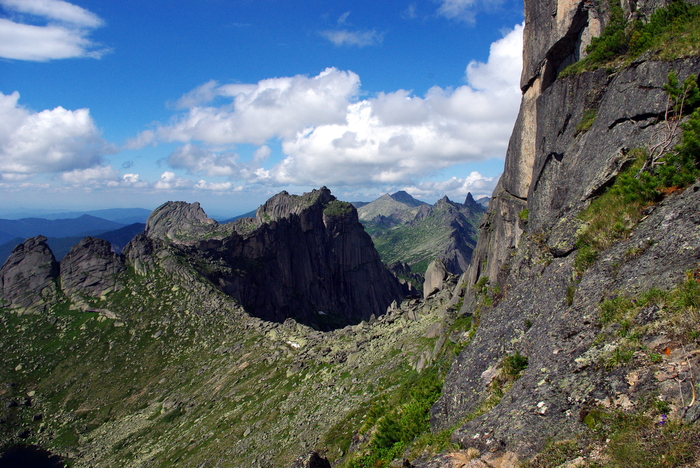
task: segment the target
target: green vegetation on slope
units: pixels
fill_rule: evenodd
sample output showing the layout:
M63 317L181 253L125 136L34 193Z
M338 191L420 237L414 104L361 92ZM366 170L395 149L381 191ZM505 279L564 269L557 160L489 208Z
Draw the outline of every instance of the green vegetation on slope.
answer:
M447 340L442 340L437 336L430 339L423 337L419 338L429 349L433 348L434 359L430 365L421 371L409 370L392 376L394 390L390 393L379 395L372 400L362 413L354 413L338 423L334 429L327 434L324 443L330 446L341 444L346 452L353 438L358 438L363 441L355 452L349 455L339 466L345 468L381 468L389 466L393 461L409 458L413 459L421 455L433 455L449 447L455 448L450 443L451 430L435 434L431 433L429 421L430 409L440 396L445 376L454 359L464 344L457 344ZM458 332L470 337L472 322L470 317L453 317L448 314L442 324L448 334Z
M77 311L66 301L43 315L19 315L0 309L0 343L5 364L0 370L0 450L19 442L39 445L68 458L75 467L103 465L129 467L143 466L255 466L255 458L264 466L288 466L294 457L314 448L335 461L345 458L369 408L382 408L383 414L391 413L412 434L426 434L425 413L439 393L441 378L453 357L456 345L443 337L458 329L450 328L455 312L445 313L438 302L412 301L413 321L405 308L375 322L324 333L291 322L272 324L247 316L235 303L202 280L187 263L176 257L163 257L160 264L145 277L128 272L123 289L102 299L89 299L86 307L97 312ZM408 410L396 410L415 395L416 400ZM436 335L426 338L429 328L442 330ZM387 422L383 433L394 438ZM441 351L435 351L436 343L442 339Z
M593 39L586 50L587 56L566 68L559 76L563 77L602 68L619 69L630 64L633 60L647 52L651 54L649 58L668 60L700 54L700 29L696 26L700 18L700 6L688 4L684 1L675 1L653 13L647 23L640 20L626 22L620 3L616 1L609 1L611 18L601 36Z
M414 273L424 274L430 262L439 257L449 243L455 229L455 220L457 208L448 202L438 202L433 208L429 216L408 223L390 227L371 221L363 221L364 228L370 235L383 262L388 265L397 262L407 263ZM481 213L476 213L466 217L466 222L470 224L474 233L478 232ZM476 234L469 247L476 247Z
M580 416L587 429L578 439L552 442L531 462L523 468L554 468L579 457L585 457L582 468L644 468L692 466L700 460L700 425L686 423L682 418L684 413L670 403L652 392L644 395L628 410L597 405L583 410ZM670 348L665 348L669 355L646 346L651 337L665 336L676 348L683 350L680 362L674 361L674 365L688 365L686 350L696 349L700 344L700 331L697 326L700 321L700 271L687 272L685 281L669 291L653 289L634 296L614 295L600 304L599 321L602 329L595 341L596 346L609 350L599 356L599 365L610 371L624 367L627 373L637 368L661 374L671 363ZM686 392L689 410L696 403L696 384L692 378L678 376L678 388Z
M667 117L670 130L676 122L683 131L680 143L670 152L658 152L659 144L649 149L634 149L628 155L628 166L617 176L613 185L603 194L592 202L590 206L580 214L580 218L587 223L578 238L577 245L576 270L580 274L597 259L598 254L616 242L629 236L632 229L644 215L643 210L646 206L656 203L666 195L692 184L700 175L700 105L697 80L694 75L689 76L683 84L679 83L674 73L671 73L665 89L669 95L669 107L671 111ZM685 122L680 122L683 111L693 111ZM674 140L676 135L666 135L663 140Z

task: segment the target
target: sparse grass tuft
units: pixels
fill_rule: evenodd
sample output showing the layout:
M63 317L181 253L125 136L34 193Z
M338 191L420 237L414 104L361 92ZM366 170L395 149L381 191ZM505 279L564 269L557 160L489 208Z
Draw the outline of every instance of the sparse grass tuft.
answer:
M592 126L595 121L597 114L597 109L588 109L583 112L581 120L577 126L575 130L576 135L587 132Z

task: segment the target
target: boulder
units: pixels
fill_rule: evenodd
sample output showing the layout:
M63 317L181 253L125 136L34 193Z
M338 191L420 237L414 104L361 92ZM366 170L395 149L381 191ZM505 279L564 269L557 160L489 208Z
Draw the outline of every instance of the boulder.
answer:
M0 270L0 297L10 308L43 311L48 307L48 301L56 296L57 290L56 280L59 274L59 265L46 242L47 238L41 235L25 240L25 242L16 246Z
M331 464L329 462L326 457L321 457L317 452L311 452L306 454L299 457L292 463L291 468L331 468Z
M448 273L443 262L439 260L434 260L429 265L425 274L425 281L423 287L423 293L426 298L432 294L443 289L444 281L447 277Z

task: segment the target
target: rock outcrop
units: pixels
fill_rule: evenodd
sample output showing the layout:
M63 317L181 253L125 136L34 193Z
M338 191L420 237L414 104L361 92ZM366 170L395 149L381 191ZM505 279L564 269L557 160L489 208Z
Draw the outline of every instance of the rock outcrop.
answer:
M291 466L291 468L331 468L331 464L329 462L326 458L322 457L316 452L311 452L307 454L302 456L295 460Z
M273 197L258 209L254 220L243 219L229 225L219 225L209 220L199 206L170 202L160 207L149 219L145 238L137 238L125 251L126 257L143 265L146 261L143 254L151 248L146 240L153 242L168 241L205 277L228 295L239 301L249 313L266 320L281 322L289 318L324 329L347 325L384 314L393 300L401 300L407 291L383 265L370 239L358 221L357 212L351 204L338 201L325 187L300 196L283 192ZM186 220L183 226L176 224L178 219Z
M60 262L60 273L62 291L68 295L84 295L94 297L99 297L104 293L117 290L121 287L119 275L126 270L123 257L113 252L110 243L104 240L88 237L84 238L69 251Z
M0 270L0 300L4 300L9 307L14 309L32 311L43 311L55 297L57 290L56 281L59 274L59 265L47 244L45 236L35 236L16 246L12 253Z
M184 202L167 202L154 210L148 218L146 225L145 232L148 237L179 242L196 241L199 235L209 232L211 227L218 225L214 219L209 218L201 207L197 202L191 204Z
M448 273L443 262L439 260L435 260L429 264L425 274L425 281L423 287L424 298L432 294L443 289L445 279L448 277Z

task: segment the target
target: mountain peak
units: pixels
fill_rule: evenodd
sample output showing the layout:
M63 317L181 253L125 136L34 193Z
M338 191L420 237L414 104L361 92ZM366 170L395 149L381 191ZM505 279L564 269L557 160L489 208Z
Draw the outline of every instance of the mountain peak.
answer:
M404 191L400 191L388 196L392 199L396 201L412 207L415 207L426 204L426 203L416 199L408 193Z
M292 215L297 215L315 205L324 206L329 202L336 199L331 193L328 188L324 186L317 190L315 189L310 192L299 195L293 195L283 191L275 195L258 208L256 212L257 224L259 225L290 217Z
M153 238L159 238L165 240L175 240L190 232L199 231L209 228L218 224L214 219L208 217L198 202L192 203L191 204L183 201L169 201L154 210L148 218L145 231L147 236Z
M472 210L484 211L485 207L473 198L472 194L468 191L464 204L464 206Z

